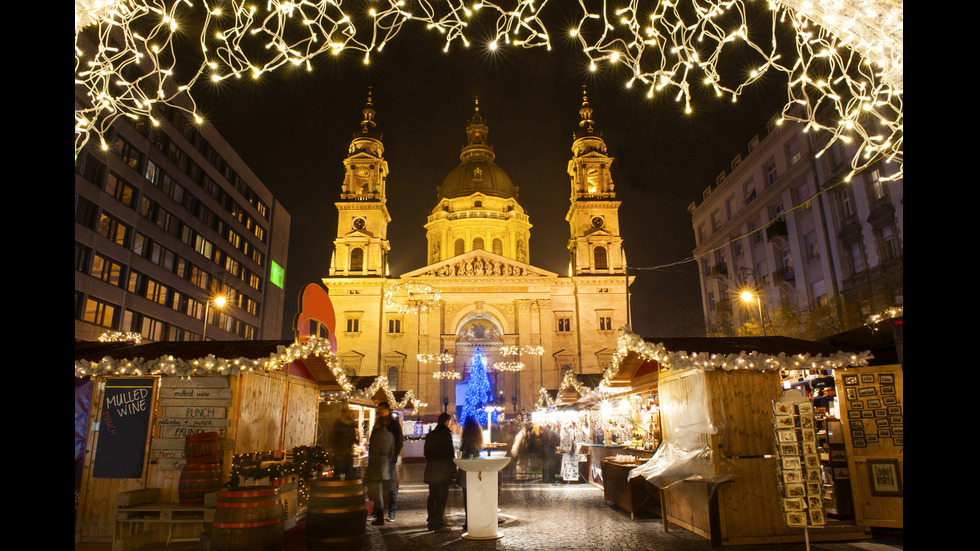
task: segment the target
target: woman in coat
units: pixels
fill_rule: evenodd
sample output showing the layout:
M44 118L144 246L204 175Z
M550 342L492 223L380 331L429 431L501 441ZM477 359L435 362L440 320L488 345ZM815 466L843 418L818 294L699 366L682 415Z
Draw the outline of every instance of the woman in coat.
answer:
M368 464L364 478L367 489L367 497L375 503L372 525L384 525L383 505L386 485L390 486L392 477L390 467L391 462L394 457L394 437L387 427L389 420L388 416L378 416L370 437L368 452Z

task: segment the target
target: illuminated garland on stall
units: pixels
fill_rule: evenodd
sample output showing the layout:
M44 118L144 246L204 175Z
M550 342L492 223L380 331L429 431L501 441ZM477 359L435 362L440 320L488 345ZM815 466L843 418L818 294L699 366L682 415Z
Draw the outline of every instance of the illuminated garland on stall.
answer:
M314 337L303 343L294 343L287 347L279 345L277 351L266 358L254 359L245 358L227 359L208 355L202 358L187 360L168 355L147 361L142 358L128 359L120 359L105 357L98 361L75 361L75 377L120 376L150 376L154 375L183 377L202 376L222 376L235 375L251 372L277 372L290 362L311 356L332 357L329 340Z
M885 320L897 318L903 316L903 307L892 307L878 314L873 315L867 318L865 325L876 331L880 322Z
M706 371L722 370L729 371L789 371L812 370L834 370L868 365L868 361L873 357L869 350L858 353L840 352L826 356L805 354L787 355L783 353L776 355L743 351L736 354L707 354L689 353L685 351L668 352L662 343L651 343L621 328L617 348L596 389L591 389L579 382L572 372L567 372L557 395L553 401L545 389L541 387L537 404L538 408L550 408L561 403L564 393L571 388L587 400L598 398L610 391L612 379L617 375L621 364L628 354L633 353L645 361L656 361L665 369L679 371L698 369Z
M743 89L773 71L787 77L788 100L781 119L804 122L806 130L821 130L831 134L824 151L837 141L857 144L849 177L881 159L898 164L884 179L903 178L903 0L768 0L768 21L757 22L749 13L750 0L685 0L650 2L624 1L620 4L578 2L577 22L574 3L562 1L555 17L571 23L561 32L579 44L588 70L626 73L626 87L642 87L648 97L670 94L688 113L692 112L692 88L713 91L716 97L735 102ZM226 80L255 79L284 65L312 70L312 59L321 54L336 56L353 51L369 64L409 21L445 36L444 52L455 42L467 48L476 44L492 51L507 47L552 49L552 35L545 24L547 0L512 0L510 9L486 0L469 3L431 0L408 7L404 1L352 2L356 9L347 12L336 1L270 0L258 6L238 0L194 4L189 0L75 0L75 82L90 105L75 108L75 157L93 134L108 149L104 139L114 121L122 116L159 125L152 108L160 103L187 113L197 123L203 122L190 91L200 81L217 86ZM200 25L200 59L185 81L177 81L176 37ZM476 19L494 23L493 35L479 41L466 35L483 33ZM784 27L793 33L793 53L776 40ZM742 67L723 67L721 56L738 61ZM832 121L817 116L825 108L835 113Z
M332 352L330 343L326 338L312 337L304 342L291 344L287 347L279 345L276 352L263 359L238 358L234 359L218 358L211 354L202 358L186 360L169 355L148 361L142 358L124 359L105 357L98 361L75 361L75 376L81 378L107 376L170 376L187 378L191 377L240 375L251 372L279 372L290 362L313 356L325 358L327 363L342 389L350 396L371 400L378 390L383 391L392 407L397 410L409 410L414 414L427 405L416 398L412 390L407 391L403 400L398 401L389 387L387 377L380 375L368 389L357 391Z
M138 345L142 342L142 335L137 332L107 331L98 337L99 342L132 342Z

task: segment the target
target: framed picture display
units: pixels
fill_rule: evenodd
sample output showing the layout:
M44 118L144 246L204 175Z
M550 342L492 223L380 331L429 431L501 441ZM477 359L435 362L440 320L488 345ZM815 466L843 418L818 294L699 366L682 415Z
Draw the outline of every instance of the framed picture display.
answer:
M869 477L872 495L877 496L885 496L902 497L901 473L899 471L899 460L889 459L884 460L868 460Z
M823 523L822 475L816 434L815 411L813 403L800 394L799 390L788 390L773 406L773 424L776 448L779 454L778 472L782 496L782 508L787 525L804 527L815 522ZM859 382L855 374L855 386Z

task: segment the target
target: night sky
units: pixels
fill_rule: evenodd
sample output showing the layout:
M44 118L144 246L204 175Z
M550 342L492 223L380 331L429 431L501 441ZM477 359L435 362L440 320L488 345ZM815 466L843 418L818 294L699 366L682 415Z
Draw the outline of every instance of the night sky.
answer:
M387 182L391 275L395 277L426 265L424 220L436 201L436 188L457 164L476 97L489 128L497 163L519 187L519 199L531 220L530 264L567 276L569 228L564 218L569 206L570 188L566 168L571 155L572 133L579 120L583 84L587 85L594 118L614 159L612 171L630 274L637 277L632 289L633 331L649 337L690 336L704 334L696 263L686 262L696 244L687 205L701 197L701 193L764 126L787 100L784 82L758 83L733 104L705 92L695 97L694 115L687 115L672 93L648 100L645 89L626 89L627 71L588 72L585 55L558 41L550 52L542 48L489 52L475 45L465 51L457 41L445 55L441 34L403 31L365 66L359 53L314 58L314 70L281 70L257 82L228 82L213 90L204 85L194 93L206 118L213 123L292 216L286 280L286 308L282 338L290 338L299 289L327 275L336 231L336 206L343 180L343 161L371 87L390 172Z

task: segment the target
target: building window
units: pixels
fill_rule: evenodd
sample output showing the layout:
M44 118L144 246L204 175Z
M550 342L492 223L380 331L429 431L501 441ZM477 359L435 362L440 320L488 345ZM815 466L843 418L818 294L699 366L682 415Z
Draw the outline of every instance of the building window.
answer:
M360 248L355 248L351 250L350 259L350 264L349 271L354 272L359 272L363 271L364 251Z
M360 333L360 317L348 316L346 319L346 333Z
M886 226L879 231L879 238L882 260L886 261L894 259L899 256L899 250L898 243L893 230L891 226Z
M492 245L492 253L499 255L503 255L502 245L502 241L498 238L493 240Z
M840 190L839 197L841 209L841 214L842 218L852 217L855 213L852 194L852 190L846 185Z
M808 260L819 258L819 245L815 231L811 231L804 235L805 253Z
M100 215L97 230L98 233L116 243L125 247L128 246L129 227L117 219L103 212Z
M753 183L750 179L750 181L744 184L742 188L743 190L744 203L747 205L756 198L756 191Z
M88 298L85 305L85 309L82 315L82 320L86 322L105 327L110 328L115 326L117 306L92 298Z
M113 152L126 164L139 172L142 162L143 154L121 137L117 137L113 145Z
M811 291L813 295L813 303L814 307L822 307L827 305L827 299L824 280L820 280L811 284Z
M606 250L604 247L596 247L594 250L594 267L597 269L608 269L607 261L607 257Z
M402 320L398 318L388 318L388 333L393 334L398 334L402 333Z
M478 237L473 240L473 250L483 250L484 248L484 241L482 238Z
M884 184L881 179L879 170L875 169L870 171L866 176L868 183L869 191L872 201L875 201L884 198L886 194Z
M399 372L397 366L388 366L387 371L388 385L391 390L394 391L398 389L400 381L400 377Z
M454 256L460 255L464 253L465 245L463 239L457 239L454 243Z
M865 269L865 263L864 256L860 241L854 241L849 245L850 258L853 274L857 274L862 273Z
M598 318L599 326L599 331L613 331L612 322L612 316L605 314L600 314Z
M786 148L788 163L791 166L797 162L802 159L802 154L800 148L799 142L795 139L787 144Z
M109 176L105 179L105 183L103 188L105 192L112 196L124 205L130 208L134 208L138 195L137 190L131 185L114 172L110 171Z
M777 171L775 161L770 161L764 165L763 170L763 177L766 188L776 182L777 176Z
M562 333L566 333L571 332L571 317L567 315L559 315L557 318L557 332Z
M124 267L110 259L104 257L96 252L93 257L90 275L118 287L122 286L125 276Z

